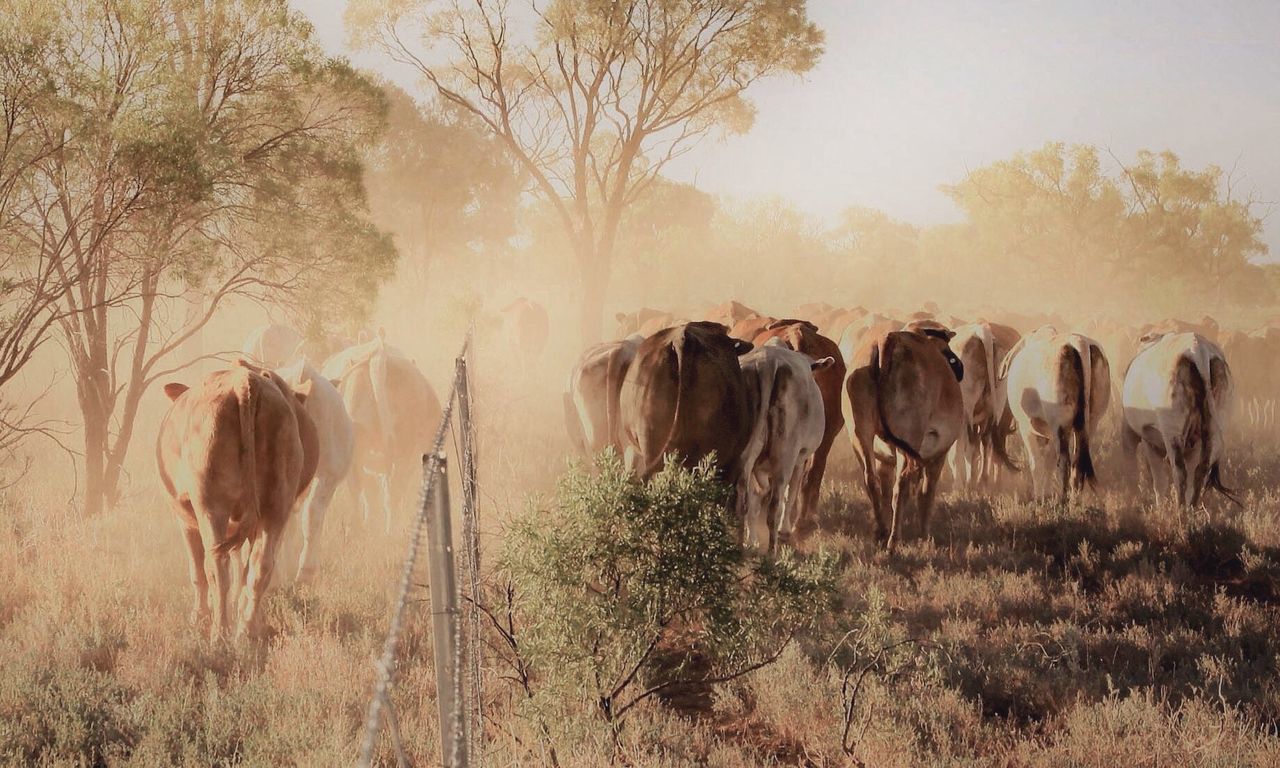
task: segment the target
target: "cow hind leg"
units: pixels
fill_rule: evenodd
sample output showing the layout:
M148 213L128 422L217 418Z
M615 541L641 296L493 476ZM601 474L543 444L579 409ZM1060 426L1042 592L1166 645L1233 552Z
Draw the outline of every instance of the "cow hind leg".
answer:
M297 577L299 581L306 581L312 578L315 572L318 544L325 516L337 487L329 477L317 477L302 508L299 521L301 530L302 542L299 556Z
M936 496L943 466L943 460L939 458L927 464L924 470L923 484L920 492L919 505L920 529L922 538L931 539L931 513L936 500Z
M198 528L191 528L180 521L185 542L188 549L189 561L189 577L193 593L193 605L190 619L192 624L201 631L208 632L210 617L209 594L209 583L205 567L205 549Z
M1069 433L1065 427L1060 427L1057 432L1056 458L1062 499L1067 499L1071 486L1071 450Z
M269 585L274 568L280 536L278 531L264 527L247 558L246 578L237 635L257 638L263 635L264 624L261 615L261 602Z

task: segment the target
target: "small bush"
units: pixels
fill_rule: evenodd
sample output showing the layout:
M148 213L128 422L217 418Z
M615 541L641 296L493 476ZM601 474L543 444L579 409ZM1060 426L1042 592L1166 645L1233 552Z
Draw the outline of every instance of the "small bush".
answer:
M765 559L745 558L738 544L727 489L716 480L709 461L690 471L669 460L662 472L645 483L632 477L613 454L604 454L593 468L573 467L561 483L556 503L516 521L503 546L502 566L514 589L517 612L525 622L519 632L520 656L538 678L539 686L561 701L576 699L609 722L616 722L638 704L654 696L694 695L707 703L710 686L774 660L795 633L812 624L834 598L833 563L826 557Z

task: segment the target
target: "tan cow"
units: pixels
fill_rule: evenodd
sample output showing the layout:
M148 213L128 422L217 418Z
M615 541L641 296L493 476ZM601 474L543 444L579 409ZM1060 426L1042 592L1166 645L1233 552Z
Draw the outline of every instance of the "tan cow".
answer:
M719 323L731 329L739 322L752 316L763 317L764 314L734 300L730 300L708 310L701 319L705 321Z
M819 333L813 324L803 321L784 319L773 323L752 341L758 346L776 338L786 347L806 355L815 362L831 356L835 363L814 370L813 375L823 400L825 424L823 438L814 455L813 466L806 476L803 502L795 525L817 508L822 484L831 448L844 425L844 417L841 402L846 370L840 351L835 342Z
M741 372L738 356L752 349L752 344L728 337L725 325L702 321L669 328L642 341L625 377L620 398L621 441L628 469L646 479L661 469L665 455L676 452L687 466L693 466L714 451L719 472L723 479L736 481L742 455L753 421L754 407Z
M1020 340L1001 365L1000 378L1006 381L1009 405L1023 441L1031 476L1033 497L1040 498L1047 494L1049 464L1056 464L1063 496L1095 479L1090 443L1109 404L1111 393L1110 368L1104 352L1097 342L1079 334L1059 334L1053 326L1044 326Z
M1169 333L1144 338L1145 345L1130 365L1124 380L1122 445L1126 455L1146 465L1158 501L1162 487L1170 487L1179 507L1198 506L1204 488L1215 488L1235 500L1222 484L1219 470L1224 448L1224 429L1229 413L1233 387L1231 373L1222 351L1216 344L1197 333Z
M639 333L645 338L658 331L678 324L678 320L672 313L648 308L644 308L630 313L617 313L616 317L617 323L615 337L620 339Z
M241 352L250 360L259 365L274 369L285 365L300 355L304 344L304 337L290 326L273 323L255 328L246 338Z
M852 370L854 356L867 338L880 339L889 332L899 330L904 326L903 322L888 316L877 313L871 313L863 316L845 327L837 343L848 370Z
M610 446L621 453L619 436L620 398L623 381L644 337L636 334L623 340L598 344L588 349L570 374L564 397L566 426L575 449L582 454L595 454Z
M778 319L768 316L752 315L737 322L730 328L729 335L734 338L750 342Z
M877 540L890 551L899 535L899 524L911 496L917 496L922 535L929 536L929 519L946 455L964 426L963 403L959 383L963 378L963 366L948 345L949 334L933 330L894 330L866 336L854 354L846 389L848 397L846 414L855 452L863 467L865 485L874 513Z
M834 365L835 357L827 357L814 361L805 355L787 348L776 338L740 357L742 373L753 399L758 405L749 438L743 452L738 490L738 504L742 515L744 539L747 546L759 548L766 540L768 552L775 553L778 541L789 542L798 519L805 514L805 480L814 466L813 459L822 442L825 424L822 395L814 378L814 372Z
M319 447L318 461L313 482L301 508L298 521L302 539L298 563L298 580L306 581L314 575L317 549L325 517L335 492L350 470L354 452L354 428L336 383L325 378L312 366L303 359L276 372L296 390L305 387L311 388L304 408L316 428Z
M365 488L366 475L376 477L381 490L386 530L390 530L393 507L400 508L415 501L414 490L421 478L421 457L430 447L442 415L438 396L411 358L386 342L383 331L373 340L350 348L329 359L321 370L325 378L336 381L354 428L355 443L353 469L349 476L353 492L358 499L367 523L370 507Z
M212 640L226 635L232 553L248 550L239 571L241 588L237 635L259 636L262 631L261 600L271 581L280 540L289 515L314 475L318 456L317 434L302 404L309 388L304 384L296 393L279 375L242 364L209 374L195 390L176 382L163 387L172 404L159 427L156 454L160 479L174 504L189 552L190 577L194 592L193 621L207 625Z

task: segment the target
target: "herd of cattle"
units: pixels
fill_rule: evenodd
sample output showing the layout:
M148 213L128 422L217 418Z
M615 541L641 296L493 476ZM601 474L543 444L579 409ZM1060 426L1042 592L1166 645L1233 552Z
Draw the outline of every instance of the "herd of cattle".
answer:
M1268 428L1275 416L1269 368L1280 331L1219 338L1217 324L1171 321L1139 329L1062 334L1036 317L970 322L941 317L934 306L900 320L863 310L814 305L798 308L797 319L775 319L731 301L690 322L652 309L619 316L619 339L588 349L570 375L565 401L569 438L583 454L614 448L640 478L656 473L669 453L692 465L712 455L722 478L736 485L745 544L774 550L816 506L832 445L846 427L865 482L880 543L892 548L904 510L915 501L924 535L944 466L961 486L993 483L1004 469L1018 469L1005 450L1008 436L1020 435L1035 496L1068 491L1093 479L1091 445L1111 399L1122 398L1124 452L1143 461L1156 488L1170 487L1179 504L1195 505L1208 487L1224 491L1218 469L1234 392L1245 422ZM441 413L439 398L412 358L377 336L316 345L284 325L256 329L245 342L242 358L193 387L171 382L163 388L172 403L159 428L156 461L188 546L195 619L218 638L228 629L228 594L238 595L237 634L261 632L260 600L271 580L286 524L298 507L299 579L309 578L326 510L344 478L368 521L371 490L377 487L389 530L392 510L408 502ZM507 340L527 360L544 348L549 334L546 309L523 298L502 311ZM1109 360L1131 361L1123 379L1112 378Z
M1120 399L1122 453L1145 467L1157 497L1165 488L1180 506L1198 505L1207 487L1234 498L1223 486L1220 471L1226 425L1235 407L1255 426L1268 428L1274 416L1270 364L1280 332L1220 335L1217 323L1170 320L1136 329L1096 322L1087 334L1058 331L1056 318L1003 317L972 322L940 317L936 305L902 319L866 311L810 304L796 310L797 319L778 319L730 301L691 321L652 309L618 316L618 339L591 347L571 372L564 400L571 441L585 454L613 447L639 477L650 476L672 452L691 465L712 454L723 479L736 484L745 543L774 550L815 507L832 444L846 428L872 508L877 538L888 549L900 538L905 509L916 505L923 536L945 468L961 487L993 484L1004 470L1020 470L1006 450L1006 439L1016 434L1021 440L1032 495L1067 494L1095 480L1092 449L1112 399ZM1126 364L1123 375L1112 376L1112 360Z

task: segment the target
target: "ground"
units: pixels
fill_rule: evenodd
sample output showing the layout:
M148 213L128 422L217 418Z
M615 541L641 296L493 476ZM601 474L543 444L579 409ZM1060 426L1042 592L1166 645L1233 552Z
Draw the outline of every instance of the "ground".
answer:
M1013 496L947 493L941 499L932 542L910 540L892 557L877 551L870 541L869 512L842 447L815 528L801 550L838 553L842 612L790 646L775 664L722 687L696 705L652 703L629 718L615 742L596 724L556 724L556 758L561 766L593 766L608 760L635 766L864 765L1280 765L1280 465L1269 451L1241 448L1239 439L1223 475L1245 494L1242 510L1214 500L1209 510L1183 514L1105 489L1066 506L1018 501ZM187 623L189 600L184 549L162 496L143 480L118 510L87 520L67 500L67 475L50 462L4 492L0 523L0 765L333 765L353 762L406 539L407 513L390 536L360 521L349 500L340 492L326 532L322 573L313 585L282 584L269 598L267 616L274 633L266 644L210 647ZM504 519L526 508L529 497L548 493L563 464L563 440L552 409L482 391L477 402L489 405L481 440L486 553L497 547ZM415 602L404 639L396 711L416 765L434 765L436 720L427 613ZM552 758L532 726L511 709L511 685L489 668L486 680L486 765L541 765ZM1116 487L1122 474L1105 450L1100 465L1103 489ZM141 479L150 468L142 455L133 471ZM379 759L392 765L385 741Z

